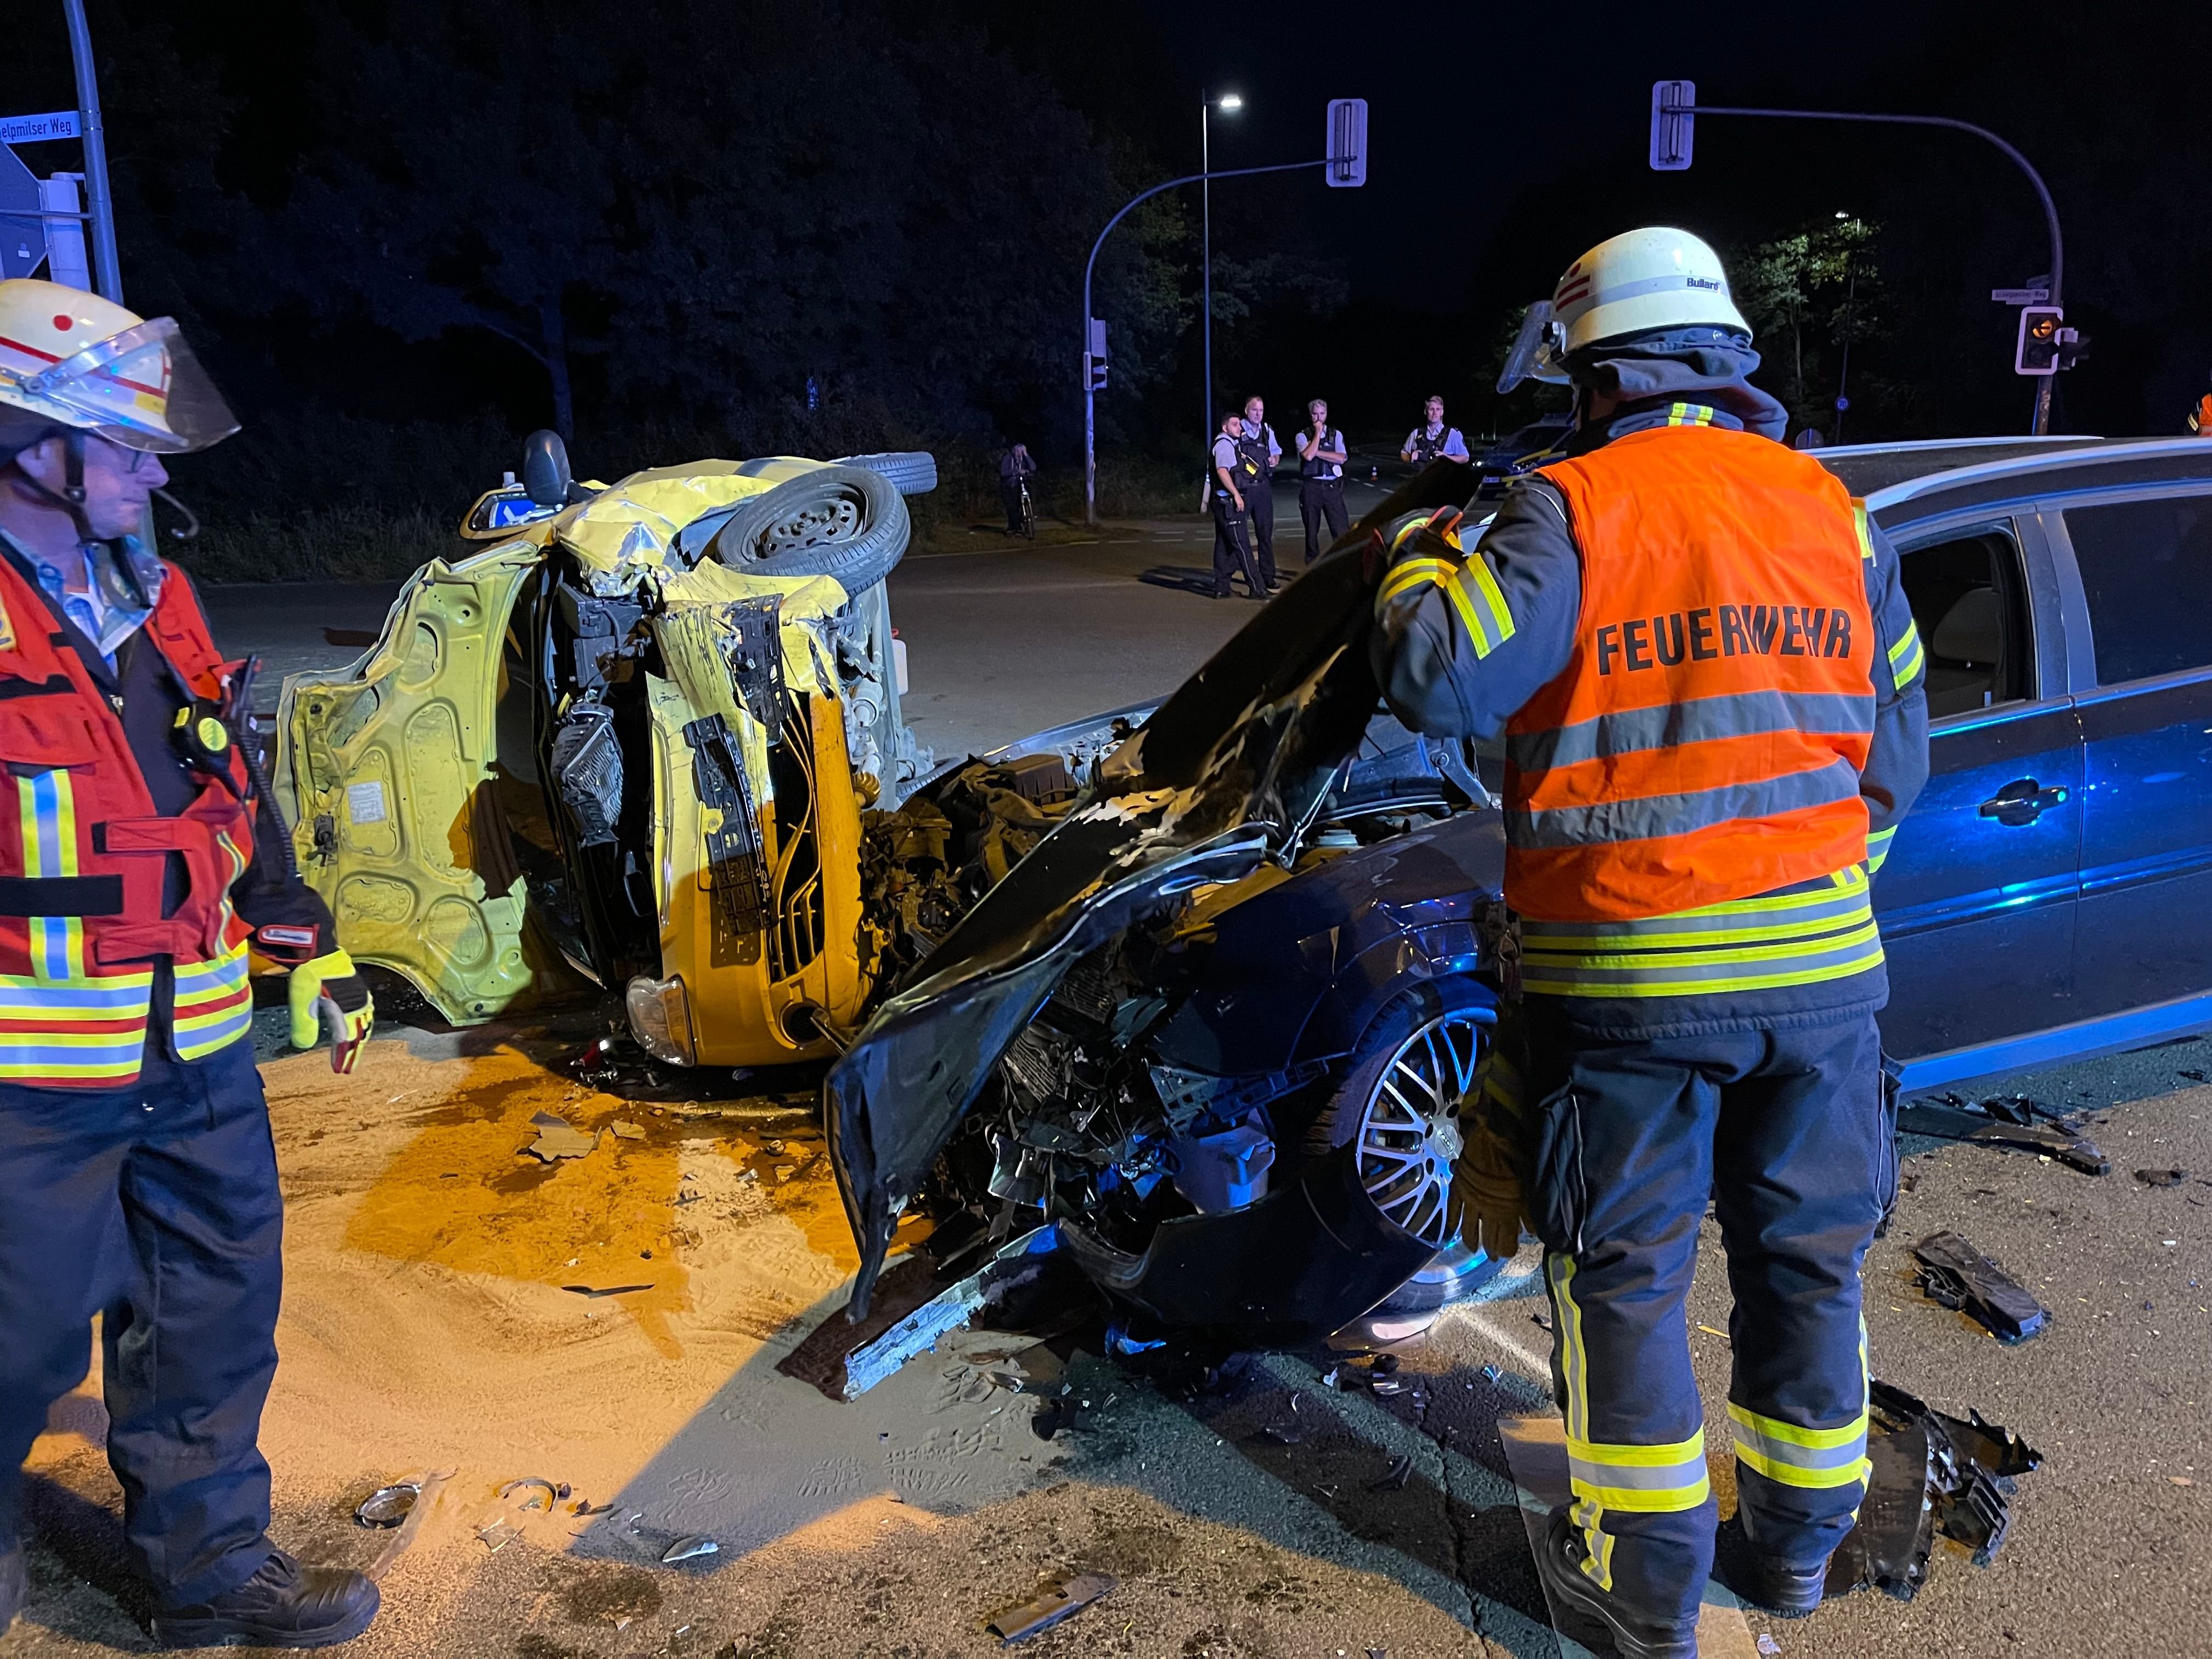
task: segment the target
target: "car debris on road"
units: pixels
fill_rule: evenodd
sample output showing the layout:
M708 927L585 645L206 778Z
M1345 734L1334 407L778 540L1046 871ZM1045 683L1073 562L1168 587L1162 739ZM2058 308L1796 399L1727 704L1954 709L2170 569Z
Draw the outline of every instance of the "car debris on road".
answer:
M1990 1331L2000 1341L2010 1345L2025 1341L2042 1330L2050 1316L2048 1310L1991 1259L1956 1232L1946 1230L1931 1234L1912 1248L1912 1255L1920 1264L1917 1282L1925 1293L1943 1307L1964 1312Z
M2053 1158L2086 1174L2100 1176L2110 1173L2110 1160L2081 1131L2077 1120L2022 1095L1970 1102L1953 1093L1905 1102L1899 1111L1898 1127L1904 1133L1954 1141L1968 1141L2029 1152Z
M1966 1547L1977 1565L1987 1566L2008 1535L2014 1477L2039 1468L2043 1457L2019 1437L1971 1412L1967 1422L1947 1415L1904 1390L1876 1379L1870 1384L1868 1456L1873 1473L1856 1525L1832 1559L1826 1593L1832 1597L1859 1588L1877 1588L1899 1600L1910 1600L1925 1581L1929 1555L1939 1534Z
M1117 1587L1118 1580L1113 1575L1096 1572L1056 1575L1045 1580L1028 1600L991 1614L984 1623L985 1632L1000 1638L1004 1645L1012 1645L1049 1628L1103 1597Z

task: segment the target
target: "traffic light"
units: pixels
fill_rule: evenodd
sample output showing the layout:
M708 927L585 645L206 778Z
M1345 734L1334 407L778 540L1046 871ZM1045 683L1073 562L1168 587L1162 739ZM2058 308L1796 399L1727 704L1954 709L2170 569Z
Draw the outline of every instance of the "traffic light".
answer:
M1087 319L1086 347L1083 354L1082 373L1085 390L1094 392L1105 389L1108 385L1106 325L1102 319Z
M1368 106L1365 99L1334 99L1328 105L1324 179L1329 188L1362 187L1366 181Z
M2070 339L2072 331L2063 329L2063 310L2056 306L2030 306L2022 307L2015 359L2015 372L2025 376L2054 375L2061 367L2062 349Z

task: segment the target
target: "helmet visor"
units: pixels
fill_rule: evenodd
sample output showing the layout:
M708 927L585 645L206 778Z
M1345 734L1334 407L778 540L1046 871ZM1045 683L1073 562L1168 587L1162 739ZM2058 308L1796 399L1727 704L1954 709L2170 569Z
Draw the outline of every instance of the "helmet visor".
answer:
M179 453L204 448L239 430L239 424L171 318L155 318L136 325L85 349L22 383L22 389L76 424L126 448L160 453Z

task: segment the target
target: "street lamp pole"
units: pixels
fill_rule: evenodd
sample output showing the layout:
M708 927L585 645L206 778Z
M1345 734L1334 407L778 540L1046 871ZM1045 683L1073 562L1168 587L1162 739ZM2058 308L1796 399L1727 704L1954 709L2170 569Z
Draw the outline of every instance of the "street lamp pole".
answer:
M1216 102L1208 88L1201 88L1201 273L1202 400L1205 404L1200 441L1202 447L1211 441L1214 425L1214 393L1211 362L1210 196L1210 113ZM1223 94L1218 101L1220 107L1231 113L1243 106L1242 96L1233 92Z
M1178 177L1149 188L1132 198L1109 219L1095 240L1086 262L1083 287L1084 336L1087 350L1096 262L1106 240L1115 228L1136 207L1161 192L1194 182L1206 182L1212 177L1230 178L1329 166L1341 158L1324 157L1320 160L1224 170L1218 173L1204 173ZM1086 375L1085 395L1085 469L1087 525L1097 524L1096 500L1095 391ZM1209 429L1212 420L1209 398Z

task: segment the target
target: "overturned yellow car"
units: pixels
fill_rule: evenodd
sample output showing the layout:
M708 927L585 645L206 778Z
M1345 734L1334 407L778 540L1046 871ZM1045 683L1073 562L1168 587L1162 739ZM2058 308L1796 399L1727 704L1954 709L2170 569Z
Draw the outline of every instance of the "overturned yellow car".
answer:
M541 433L526 451L525 477L482 497L462 528L483 550L424 566L398 596L376 645L347 669L291 676L279 702L276 786L304 876L331 903L341 941L356 960L398 970L453 1023L484 1020L590 984L623 994L632 1033L657 1058L685 1065L758 1066L822 1056L858 1024L878 963L860 895L861 811L899 799L928 767L900 714L901 671L884 584L911 533L902 495L934 487L927 454L702 462L636 473L608 486L574 483L557 438Z

